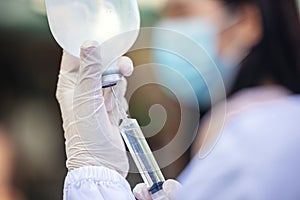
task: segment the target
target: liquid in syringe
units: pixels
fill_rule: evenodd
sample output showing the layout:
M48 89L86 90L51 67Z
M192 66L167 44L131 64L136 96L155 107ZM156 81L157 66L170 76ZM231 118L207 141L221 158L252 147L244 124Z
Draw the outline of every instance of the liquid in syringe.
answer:
M126 144L141 175L143 180L146 184L149 189L149 191L152 195L153 199L160 199L164 200L169 199L165 195L162 190L162 185L165 180L161 171L146 140L136 119L129 118L124 110L120 105L112 87L112 91L117 102L118 109L122 115L122 119L121 123L119 127L121 134Z

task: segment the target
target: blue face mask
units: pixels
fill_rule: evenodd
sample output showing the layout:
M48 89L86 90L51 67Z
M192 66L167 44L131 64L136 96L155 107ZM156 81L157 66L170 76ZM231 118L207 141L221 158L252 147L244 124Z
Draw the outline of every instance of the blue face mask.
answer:
M175 72L177 76L169 74L170 70L165 67L158 67L155 73L158 80L166 85L170 87L175 96L179 95L184 96L184 102L181 102L188 106L193 103L191 102L195 95L198 101L198 106L202 109L206 109L219 100L224 99L225 95L224 86L227 91L235 77L237 71L234 62L222 61L218 58L218 42L217 40L219 32L213 24L207 21L201 20L198 18L185 18L181 19L166 19L161 21L156 27L166 29L163 33L159 31L153 33L153 46L163 47L163 49L154 51L154 62L166 66ZM193 92L189 92L180 86L180 79L183 79L188 82ZM181 52L188 53L188 57L181 55ZM216 81L216 79L221 79L220 81Z

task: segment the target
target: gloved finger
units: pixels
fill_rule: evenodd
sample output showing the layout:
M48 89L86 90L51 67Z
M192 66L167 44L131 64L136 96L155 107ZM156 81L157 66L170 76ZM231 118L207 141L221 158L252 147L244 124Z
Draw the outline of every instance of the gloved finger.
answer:
M80 66L80 60L76 57L70 54L64 50L63 51L62 59L61 61L61 65L60 69L73 74L77 74L79 70Z
M105 88L104 90L103 88L103 93L105 104L105 106L107 110L107 112L111 112L113 109L115 103L114 98L112 91L112 88Z
M125 111L128 111L128 107L129 108L127 99L123 96L120 101L120 103L122 107Z
M123 56L123 57L120 58L118 62L120 73L124 76L128 77L129 76L133 73L134 68L132 60L128 57Z
M101 63L102 60L101 57L100 47L98 43L94 41L87 41L81 46L80 61L80 66L79 75L77 81L77 89L82 93L86 93L87 91L96 90L100 88L102 88L101 81L102 74L105 69L104 68ZM102 89L101 92L102 94Z
M92 116L96 118L97 117L92 115L99 113L100 109L105 109L101 82L102 74L105 69L102 65L102 61L101 56L100 47L97 42L88 41L83 44L81 48L80 59L80 67L77 80L76 85L74 92L73 106L75 111L75 108L81 108L77 112L81 116L74 115L80 119L86 119ZM107 120L103 118L102 121ZM106 110L102 112L106 112Z
M170 180L165 181L163 185L163 189L166 194L169 198L170 199L174 199L175 196L177 191L181 188L182 188L182 185L177 181L172 179L168 179Z
M141 200L152 200L152 198L145 183L139 183L141 184L137 184L133 190L133 193L136 199Z

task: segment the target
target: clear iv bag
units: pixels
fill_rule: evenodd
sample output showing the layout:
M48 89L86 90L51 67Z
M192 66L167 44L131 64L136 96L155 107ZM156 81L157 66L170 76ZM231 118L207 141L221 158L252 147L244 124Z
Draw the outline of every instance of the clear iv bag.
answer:
M103 53L102 57L110 60L110 61L123 55L128 51L135 41L138 35L140 24L140 17L138 7L136 0L45 0L49 25L52 33L54 37L61 47L71 54L78 57L80 53L80 47L86 40L97 41L100 45L106 43L101 50Z

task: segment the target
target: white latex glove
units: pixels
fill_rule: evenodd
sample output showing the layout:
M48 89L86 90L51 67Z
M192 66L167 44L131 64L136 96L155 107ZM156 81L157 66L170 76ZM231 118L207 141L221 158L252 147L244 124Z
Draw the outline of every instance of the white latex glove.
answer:
M177 191L182 187L180 183L177 181L172 179L168 179L170 180L165 181L163 185L163 190L169 199L169 200L173 200L175 196ZM141 183L137 185L136 185L134 189L133 188L133 193L136 199L141 200L152 200L152 198L145 183Z
M78 168L86 166L103 166L118 171L121 175L126 176L129 168L125 147L118 129L118 124L120 117L110 88L103 90L101 83L102 74L106 68L102 66L100 54L101 50L97 42L85 42L81 48L81 56L80 60L64 51L63 54L56 95L58 101L60 105L63 120L63 124L66 148L67 160L66 164L69 171ZM130 76L133 70L133 65L130 59L126 57L122 57L115 63L119 65L120 71L124 76ZM126 80L124 79L117 84L114 88L117 95L123 107L127 109L127 103L124 97L126 89Z

